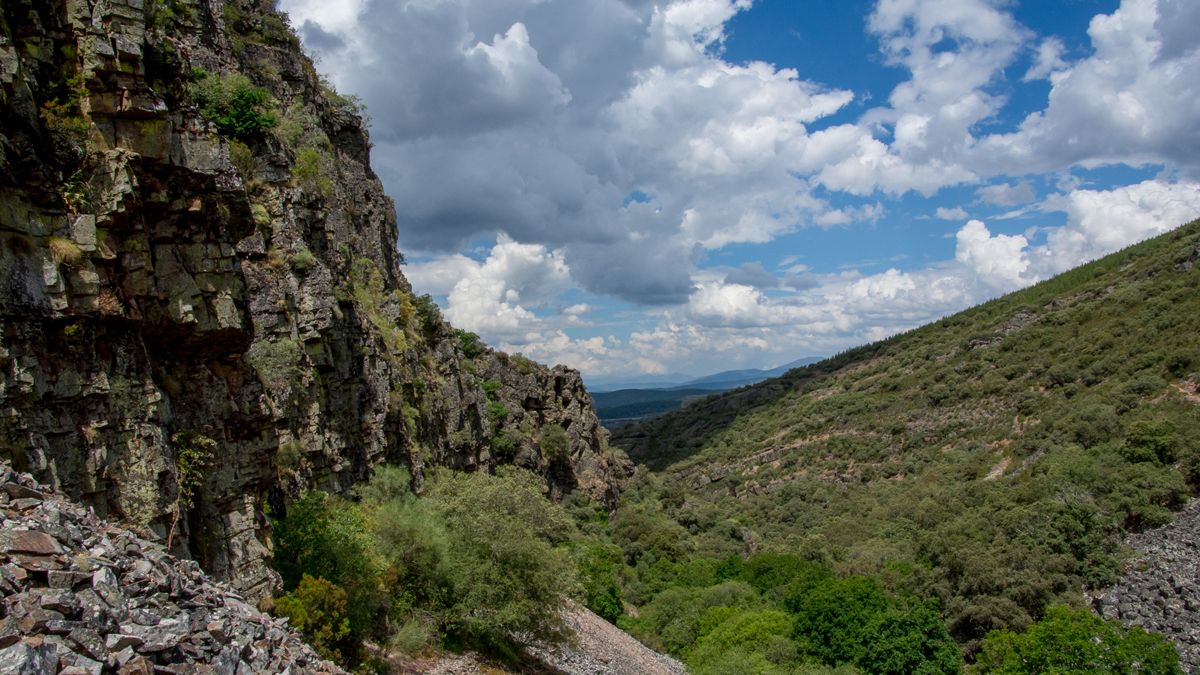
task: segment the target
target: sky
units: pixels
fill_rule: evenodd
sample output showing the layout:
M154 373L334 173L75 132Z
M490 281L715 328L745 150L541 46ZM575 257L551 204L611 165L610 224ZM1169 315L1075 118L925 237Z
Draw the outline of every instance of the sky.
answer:
M1200 2L1196 0L447 0L281 0L319 69L343 92L360 96L370 115L373 165L396 204L404 272L418 293L431 293L450 321L506 351L578 368L588 377L673 373L700 374L733 368L772 367L801 357L827 355L912 328L1032 283L1200 217Z

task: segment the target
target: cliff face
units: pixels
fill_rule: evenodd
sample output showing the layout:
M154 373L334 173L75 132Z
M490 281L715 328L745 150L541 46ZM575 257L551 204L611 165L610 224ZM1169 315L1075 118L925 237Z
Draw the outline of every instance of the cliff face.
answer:
M174 553L196 558L208 571L255 595L271 587L264 508L283 508L284 496L310 486L343 491L384 461L409 465L419 484L422 467L432 463L477 471L510 461L542 474L554 496L578 489L610 502L630 470L626 458L610 450L577 372L490 351L445 324L433 305L415 297L399 270L394 209L368 165L369 144L356 106L323 85L282 18L257 0L6 0L0 18L0 431L0 456L107 515L168 540Z

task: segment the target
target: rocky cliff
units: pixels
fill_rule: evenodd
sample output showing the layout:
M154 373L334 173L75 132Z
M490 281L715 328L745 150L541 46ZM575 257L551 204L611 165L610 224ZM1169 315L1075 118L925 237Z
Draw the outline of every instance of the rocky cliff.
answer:
M356 104L322 83L282 16L261 0L5 0L0 24L0 455L104 515L129 524L255 597L272 587L265 508L284 509L287 495L308 487L343 491L384 461L409 465L419 486L422 467L433 463L475 471L509 461L543 474L554 496L579 488L599 500L612 501L629 470L627 459L609 449L577 372L494 352L446 324L429 298L415 298L400 271L394 208L368 164L369 143Z

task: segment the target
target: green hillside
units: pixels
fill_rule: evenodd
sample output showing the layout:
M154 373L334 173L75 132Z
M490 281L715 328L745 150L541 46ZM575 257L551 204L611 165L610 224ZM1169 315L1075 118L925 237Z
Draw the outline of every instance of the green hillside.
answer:
M713 390L688 388L684 389L625 389L609 392L593 393L593 402L598 416L606 425L634 420L678 409L688 403L713 394Z
M647 467L613 518L614 537L635 567L647 607L695 561L771 550L826 564L839 576L866 575L900 596L934 600L953 638L970 653L991 629L1026 627L1055 602L1079 605L1081 589L1113 581L1121 569L1123 532L1164 523L1200 482L1200 220L1032 287L896 337L857 349L758 385L719 395L617 433L613 442ZM652 643L665 644L664 628L641 621L630 628Z

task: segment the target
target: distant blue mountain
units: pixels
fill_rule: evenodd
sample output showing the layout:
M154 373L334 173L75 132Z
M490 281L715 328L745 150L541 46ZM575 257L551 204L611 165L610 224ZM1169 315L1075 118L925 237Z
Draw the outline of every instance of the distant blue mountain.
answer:
M692 401L714 393L752 384L781 375L795 368L818 362L825 357L805 357L772 369L746 369L725 371L697 378L678 375L649 376L632 380L620 380L616 378L597 378L588 380L587 385L592 394L597 413L603 423L611 428L676 409Z
M756 369L729 370L687 381L678 385L667 387L674 389L708 389L716 391L721 391L751 384L782 375L792 369L816 363L825 357L804 357L775 368L766 370Z
M671 388L692 380L696 376L678 373L659 375L613 376L584 377L585 384L591 393L608 392L625 389L664 389Z

